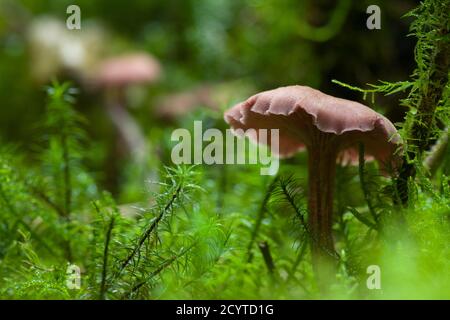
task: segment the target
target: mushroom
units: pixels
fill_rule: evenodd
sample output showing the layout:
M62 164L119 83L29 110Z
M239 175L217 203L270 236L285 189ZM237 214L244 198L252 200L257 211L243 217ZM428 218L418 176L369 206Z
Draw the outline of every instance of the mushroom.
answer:
M308 231L312 239L311 249L314 269L317 275L323 271L322 265L329 265L324 269L330 270L336 256L332 234L333 197L336 163L338 159L353 163L359 143L363 143L367 154L378 160L384 171L396 165L396 150L400 142L396 129L388 119L368 107L356 102L334 97L305 86L287 86L259 93L240 103L225 112L225 121L235 130L241 128L244 132L249 129L279 129L279 141L278 152L280 157L289 157L302 150L308 150ZM255 130L249 130L249 138L258 142L258 137L250 134ZM265 139L269 144L272 139Z
M128 88L137 85L149 84L155 81L160 77L161 71L160 65L155 58L146 53L133 53L122 56L106 59L99 67L95 75L91 81L94 86L103 89L105 96L107 113L118 132L119 140L116 140L112 157L123 156L122 142L137 162L142 164L145 160L148 153L149 147L140 127L126 109L127 101L126 93ZM109 168L108 179L112 179L108 183L113 191L117 188L118 169L115 161L108 164Z
M106 105L108 114L119 132L128 149L135 155L138 160L142 160L146 153L145 139L139 127L126 110L126 89L132 85L147 84L156 81L159 77L162 69L156 59L146 53L134 53L105 60L100 66L94 81L96 85L104 89L106 96Z
M152 108L152 112L156 113L157 117L166 120L173 120L184 116L199 108L205 108L214 113L219 113L221 107L230 103L231 99L235 99L240 96L244 97L254 90L246 81L239 80L235 81L231 81L216 83L205 83L190 89L164 96L157 101L156 108Z
M146 53L135 53L117 57L111 58L104 61L99 68L98 76L96 78L97 82L102 86L112 88L120 88L135 84L151 83L158 79L161 73L161 68L159 63L150 55Z
M30 65L33 78L40 83L45 83L56 76L63 74L68 76L74 80L84 82L96 65L105 47L105 38L107 34L98 24L90 22L85 24L82 31L77 32L68 30L66 24L59 20L50 16L41 16L33 19L27 29L26 37L29 44L30 52L33 63Z
M204 85L206 86L201 86L192 90L188 90L166 96L158 101L155 112L158 117L165 120L172 120L184 116L190 112L191 112L200 106L205 106L213 110L217 110L216 104L212 96L212 87Z

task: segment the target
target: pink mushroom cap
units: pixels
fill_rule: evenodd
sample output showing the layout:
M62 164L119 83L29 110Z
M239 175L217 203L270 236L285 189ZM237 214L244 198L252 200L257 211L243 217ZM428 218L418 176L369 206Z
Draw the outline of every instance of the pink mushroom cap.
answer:
M351 163L358 162L358 144L363 142L368 160L372 157L379 161L383 169L397 167L398 158L395 153L401 142L400 136L392 123L385 117L366 106L356 102L331 96L306 86L298 86L283 87L259 93L240 103L225 112L225 120L234 130L241 129L245 131L249 129L279 129L279 157L289 157L302 150L313 148L318 142L320 134L325 133L328 137L326 148L336 148L337 161ZM258 137L250 131L247 136L258 143ZM266 139L269 143L272 139Z
M200 106L205 106L212 110L217 110L216 104L213 97L213 88L205 85L198 88L173 94L162 98L156 108L156 113L161 117L167 119L171 119L183 116Z
M146 53L135 53L117 57L111 58L104 61L101 65L98 72L97 81L100 85L107 87L116 86L124 86L132 84L147 83L153 82L158 79L161 73L161 67L158 61L150 55Z

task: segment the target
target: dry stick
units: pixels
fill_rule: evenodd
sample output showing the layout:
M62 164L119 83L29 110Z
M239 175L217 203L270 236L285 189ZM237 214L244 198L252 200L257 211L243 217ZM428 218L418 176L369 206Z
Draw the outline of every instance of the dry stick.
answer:
M375 229L378 229L379 219L378 221L378 216L373 205L371 198L365 179L365 165L364 152L365 154L364 146L361 142L359 145L359 178L364 197L367 204L370 212L374 220L375 224Z
M182 186L180 184L175 191L172 196L170 200L153 221L149 227L144 233L141 237L137 245L133 249L123 262L113 278L114 279L118 277L128 265L134 257L140 250L145 241L148 239L159 223L165 214L167 212L171 209L181 190Z
M105 240L103 256L102 273L100 291L99 298L104 301L106 292L107 287L106 282L107 271L108 257L109 246L111 238L113 228L114 228L115 219L116 218L112 217L108 226L108 227Z
M258 246L263 256L264 260L265 263L269 272L269 274L273 275L274 273L275 267L270 251L269 245L266 240L258 244Z

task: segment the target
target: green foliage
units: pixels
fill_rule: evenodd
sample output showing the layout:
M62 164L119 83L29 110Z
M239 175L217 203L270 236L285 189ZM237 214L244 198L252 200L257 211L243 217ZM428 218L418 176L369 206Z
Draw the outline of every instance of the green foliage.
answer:
M364 89L347 84L337 80L333 79L332 82L348 89L359 92L363 93L363 98L365 101L370 93L372 103L375 103L375 97L376 93L380 93L385 95L389 95L397 93L401 91L405 91L414 84L408 81L395 82L395 83L384 81L380 81L380 84L367 84L371 89Z
M305 181L289 173L293 166L285 165L279 176L269 180L258 174L258 168L247 167L225 172L226 180L217 179L218 170L202 167L166 168L161 174L162 180L151 187L145 203L119 207L109 193L98 194L94 186L86 188L86 183L92 181L82 167L84 152L82 122L72 107L69 85L54 83L49 91L48 116L44 126L47 139L41 162L30 168L33 179L21 165L22 159L12 159L10 149L1 152L0 183L2 229L0 274L3 279L0 293L3 298L113 299L216 298L320 298L311 269L304 188ZM339 170L336 220L337 250L335 255L340 265L338 279L328 297L355 298L378 296L365 288L366 269L369 264L378 264L386 273L383 277L384 297L416 297L407 293L413 283L423 290L423 297L445 298L449 293L442 287L447 283L435 271L448 275L448 219L450 203L448 180L438 192L432 185L424 189L417 184L414 198L415 206L408 209L406 220L400 224L384 193L374 196L374 191L390 187L390 181L375 174L376 167L361 162L359 168L344 167ZM81 289L68 289L66 269L69 262L81 267ZM223 204L219 208L211 193L219 187L227 191ZM356 202L349 202L348 197L338 190L358 190L359 182L363 185ZM70 194L70 206L66 207L68 190ZM299 158L295 167L300 166L305 159ZM405 255L406 250L416 252L413 256ZM433 287L425 286L431 276ZM242 181L232 186L226 181ZM69 178L64 176L68 165ZM394 284L400 293L395 295ZM403 267L394 264L400 260ZM227 206L231 200L235 206Z

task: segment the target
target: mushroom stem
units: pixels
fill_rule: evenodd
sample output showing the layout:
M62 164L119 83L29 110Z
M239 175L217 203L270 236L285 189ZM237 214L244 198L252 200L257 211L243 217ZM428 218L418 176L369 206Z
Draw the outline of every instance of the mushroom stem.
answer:
M144 135L138 124L126 110L126 104L125 89L121 87L114 92L111 92L111 95L106 103L106 110L110 119L117 130L122 141L137 163L142 163L145 161L145 157L147 153L147 146Z
M308 203L309 215L308 219L309 231L312 239L311 244L313 268L319 283L324 281L320 279L326 280L332 275L333 271L334 257L335 253L332 232L333 197L336 166L337 149L330 138L329 134L320 134L317 143L308 148L308 182L309 188Z

